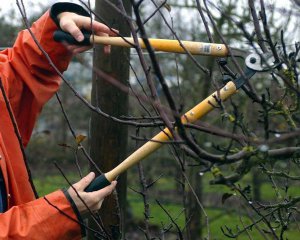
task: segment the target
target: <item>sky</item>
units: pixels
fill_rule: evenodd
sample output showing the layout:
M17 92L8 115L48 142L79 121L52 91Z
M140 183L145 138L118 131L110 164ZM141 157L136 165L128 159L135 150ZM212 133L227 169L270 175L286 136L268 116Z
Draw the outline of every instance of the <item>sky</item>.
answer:
M77 0L23 0L28 15L36 13L40 13L41 6L42 7L50 6L56 2L70 2L79 3L79 1ZM294 2L291 0L288 1L284 0L264 0L267 10L271 11L272 6L276 5L281 10L277 10L277 17L283 20L277 23L284 25L284 21L286 18L281 17L289 15L287 12L281 11L287 9L291 9L291 7ZM21 2L21 0L4 0L5 4L0 4L0 15L6 15L6 18L9 19L10 15L8 14L11 9L14 9L16 14L21 21L21 17L16 3L17 1ZM295 26L299 26L300 19L298 14L300 14L300 7L294 6L292 10L294 14L292 14L293 22L296 22L293 25L294 29L289 29L289 32L295 33L295 31L299 33L299 27L295 27ZM242 5L247 4L247 0L237 0L236 3L237 5L242 4ZM94 6L95 4L95 0L90 0L91 5ZM170 0L168 1L179 2L183 1L183 0ZM184 0L187 1L195 3L195 0ZM211 1L217 4L218 4L218 1ZM82 0L87 3L88 3L88 0ZM184 15L187 17L189 16ZM144 1L147 2L147 0ZM159 1L161 0L156 0ZM212 10L213 12L213 7Z
M33 5L32 3L45 5L51 5L56 2L79 2L78 0L47 0L49 1L41 0L23 0L25 7L29 7L28 10ZM17 10L16 1L18 0L5 0L5 4L1 4L0 7L2 10L6 11L12 8L13 5ZM275 3L280 6L282 7L286 6L287 2L291 2L290 1L274 0L265 0L265 4L267 5L271 5ZM91 4L93 5L95 4L95 0L90 0ZM88 0L84 0L84 2L88 2ZM239 2L243 2L243 0L239 0ZM21 0L18 1L21 2Z
M47 0L49 1L41 0L23 0L24 5L28 10L30 15L30 11L34 11L39 9L38 5L45 6L49 5L49 6L56 2L70 2L79 3L79 1L77 0ZM13 8L17 10L18 10L17 3L16 5L17 0L4 0L5 4L1 4L0 7L1 13L6 12ZM282 7L289 7L291 3L291 1L273 0L265 0L265 4L266 6L276 4L276 6ZM244 0L239 0L236 2L242 4L246 3ZM94 6L95 4L95 0L90 0L91 5ZM87 0L82 0L87 3L89 1ZM189 1L196 2L192 0L191 0ZM299 8L295 10L299 10L300 8ZM21 2L21 0L17 1Z
M47 4L50 5L56 2L72 2L77 3L80 1L76 0L46 0L48 1L42 0L23 0L23 2L25 6L29 6L33 4L31 3L41 3L47 5ZM5 3L7 4L1 4L0 8L8 9L12 7L10 6L16 5L17 0L5 0ZM95 0L90 0L91 4L94 4L95 2ZM88 0L84 0L84 2L88 2ZM18 1L21 2L21 0Z
M48 1L42 0L23 0L24 5L28 12L28 14L39 10L40 8L40 6L50 6L56 2L70 2L79 3L79 1L75 0L46 0ZM5 4L0 4L0 14L6 13L7 12L12 9L15 9L18 13L18 8L16 3L17 1L18 0L5 0ZM95 0L90 0L92 6L94 6L95 2ZM88 3L88 0L84 0L84 2ZM20 4L21 2L21 0L19 0Z

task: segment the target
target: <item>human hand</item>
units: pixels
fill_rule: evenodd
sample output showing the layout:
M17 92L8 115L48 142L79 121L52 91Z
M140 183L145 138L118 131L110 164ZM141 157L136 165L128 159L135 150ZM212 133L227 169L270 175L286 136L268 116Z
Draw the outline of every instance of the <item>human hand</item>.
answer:
M73 189L71 186L68 190L68 192L70 196L73 200L77 208L81 215L83 215L89 212L88 208L93 212L99 210L105 197L111 194L114 189L115 189L117 182L113 181L110 185L104 188L97 191L91 192L85 192L84 190L92 181L95 177L95 173L92 172L73 185ZM80 198L78 196L79 194Z
M69 33L79 42L83 41L84 37L81 31L83 29L91 31L98 36L117 36L118 31L114 29L112 30L104 24L93 20L92 22L90 17L82 16L75 13L69 12L63 12L59 14L58 13L57 17L60 26L62 30ZM75 54L86 51L92 47L88 46L82 46L72 45L66 44L66 48L72 53ZM109 54L110 52L110 45L104 45L104 53Z

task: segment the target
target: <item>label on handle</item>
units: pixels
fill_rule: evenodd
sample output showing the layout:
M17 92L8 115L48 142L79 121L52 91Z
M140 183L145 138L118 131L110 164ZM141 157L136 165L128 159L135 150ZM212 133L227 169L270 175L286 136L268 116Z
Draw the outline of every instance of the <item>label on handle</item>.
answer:
M211 54L211 45L209 44L202 44L200 48L200 52L204 54L208 54L207 55Z

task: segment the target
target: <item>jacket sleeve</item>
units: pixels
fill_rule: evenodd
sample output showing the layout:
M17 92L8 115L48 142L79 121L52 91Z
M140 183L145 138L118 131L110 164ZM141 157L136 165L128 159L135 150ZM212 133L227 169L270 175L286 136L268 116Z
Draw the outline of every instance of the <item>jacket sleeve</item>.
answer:
M58 74L49 62L37 45L28 30L23 30L18 36L13 47L0 53L0 75L14 113L24 145L26 146L30 138L37 117L41 111L42 107L54 94L58 90L61 80ZM58 29L52 14L53 11L48 11L38 20L32 25L31 30L39 44L43 48L58 70L62 72L66 70L70 61L72 56L61 43L58 43L53 40L53 32ZM62 12L64 8L57 8Z
M53 95L58 89L60 85L61 79L37 45L27 29L20 32L13 47L0 53L0 77L13 110L24 145L28 143L36 120L43 106ZM30 202L13 207L4 213L0 214L0 239L69 239L81 239L82 234L80 226L76 221L79 219L67 198L62 191L57 191L46 196ZM53 32L58 29L57 25L50 15L50 11L48 11L38 20L32 25L31 30L36 39L60 72L65 71L72 57L61 43L57 43L53 41Z
M69 202L62 191L57 191L46 196L25 204L14 207L4 213L0 214L0 239L13 239L18 240L23 239L40 240L38 239L51 240L59 239L62 240L74 240L81 239L82 234L75 214Z

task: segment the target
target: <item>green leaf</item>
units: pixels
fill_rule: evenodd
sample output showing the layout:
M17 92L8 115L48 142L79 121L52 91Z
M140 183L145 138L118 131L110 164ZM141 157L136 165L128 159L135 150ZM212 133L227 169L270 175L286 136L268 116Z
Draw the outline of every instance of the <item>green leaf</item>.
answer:
M222 176L222 174L221 170L217 167L212 167L211 170L211 172L215 178L221 176Z

